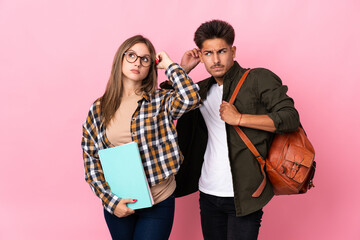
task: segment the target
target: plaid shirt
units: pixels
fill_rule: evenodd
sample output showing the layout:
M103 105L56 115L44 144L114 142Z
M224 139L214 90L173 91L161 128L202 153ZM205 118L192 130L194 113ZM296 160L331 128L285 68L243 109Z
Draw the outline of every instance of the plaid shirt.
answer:
M177 64L171 64L165 72L168 78L171 80L174 90L168 90L158 89L152 95L144 94L142 99L138 102L138 106L133 115L131 121L131 134L132 140L138 143L139 149L148 181L151 186L155 185L173 174L177 173L183 158L178 145L177 138L177 133L173 121L179 118L186 112L199 106L200 100L198 93L199 88L197 84L193 83L184 70ZM98 150L104 149L112 146L105 134L106 130L100 112L100 101L98 98L91 107L87 118L83 126L82 146L85 170L85 179L90 185L95 194L101 199L106 210L113 213L117 204L121 199L112 193L104 177L98 154Z

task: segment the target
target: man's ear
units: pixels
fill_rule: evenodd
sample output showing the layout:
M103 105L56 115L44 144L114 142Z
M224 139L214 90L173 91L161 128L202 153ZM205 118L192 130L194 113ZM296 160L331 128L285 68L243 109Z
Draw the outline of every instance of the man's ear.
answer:
M203 63L204 62L203 59L202 53L200 49L198 52L200 58L200 62Z
M231 50L232 52L233 58L237 57L236 56L236 46L232 46Z

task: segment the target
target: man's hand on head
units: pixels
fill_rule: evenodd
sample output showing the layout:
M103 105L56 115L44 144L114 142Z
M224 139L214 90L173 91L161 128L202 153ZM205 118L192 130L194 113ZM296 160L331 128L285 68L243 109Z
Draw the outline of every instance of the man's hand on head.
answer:
M199 52L200 50L196 48L195 48L185 52L181 60L180 66L185 70L188 75L192 69L193 69L199 64L200 60Z

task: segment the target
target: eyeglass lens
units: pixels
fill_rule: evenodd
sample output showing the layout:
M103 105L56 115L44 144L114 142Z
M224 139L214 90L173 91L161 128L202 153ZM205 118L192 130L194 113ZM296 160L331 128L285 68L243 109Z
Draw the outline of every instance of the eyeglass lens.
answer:
M129 63L133 63L134 62L139 58L140 58L140 61L141 65L145 67L150 66L151 62L150 56L147 55L143 56L138 56L135 52L131 51L128 51L124 54L126 55L126 59Z

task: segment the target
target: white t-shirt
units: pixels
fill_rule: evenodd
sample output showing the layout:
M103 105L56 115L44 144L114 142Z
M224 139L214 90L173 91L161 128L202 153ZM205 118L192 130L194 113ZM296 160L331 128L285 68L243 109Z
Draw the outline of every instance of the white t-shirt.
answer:
M199 190L207 194L222 197L233 197L234 195L233 189L232 174L231 174L227 140L225 122L221 120L219 111L222 101L223 89L223 85L213 84L209 91L206 99L200 109L201 112L207 126L208 132L208 141L204 157L204 161L199 182Z

